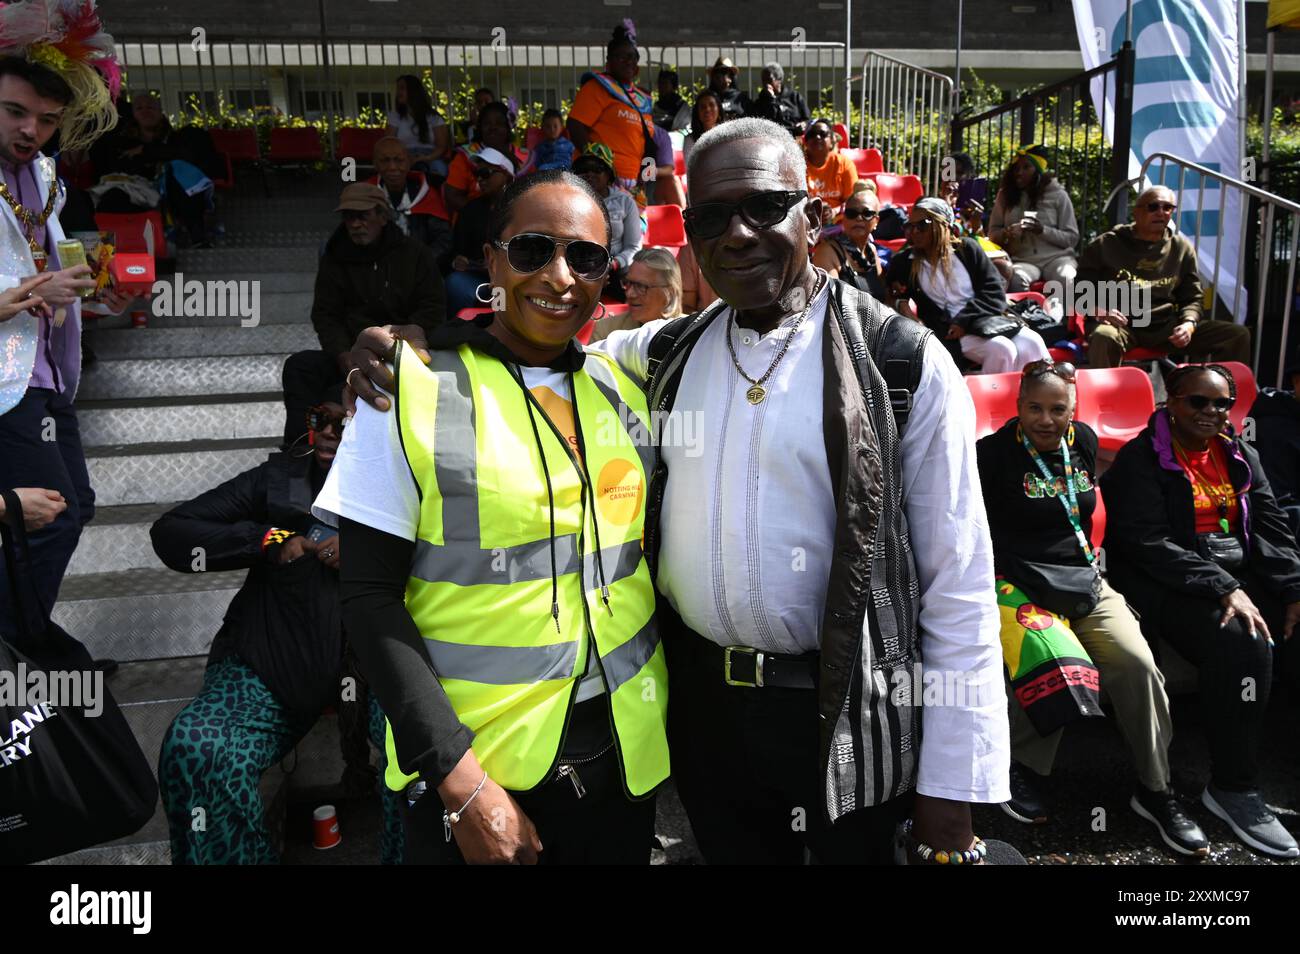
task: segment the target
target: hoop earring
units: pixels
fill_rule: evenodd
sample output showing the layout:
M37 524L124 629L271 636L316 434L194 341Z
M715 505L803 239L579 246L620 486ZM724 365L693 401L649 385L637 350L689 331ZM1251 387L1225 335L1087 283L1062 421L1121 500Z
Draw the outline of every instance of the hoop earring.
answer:
M592 320L597 321L604 319L608 313L608 310L603 301L598 301L598 304L600 311L599 315L593 316Z
M305 453L297 454L292 453L293 449L306 438L310 440L312 433L309 429L308 431L294 440L285 451L294 459L300 459L315 454L314 446L310 447Z
M476 300L482 303L487 304L492 302L491 285L485 282L478 285L475 290L475 296ZM487 297L483 297L483 289L488 289L488 293Z
M1067 433L1067 443L1069 446L1073 446L1075 441L1075 428L1072 420Z

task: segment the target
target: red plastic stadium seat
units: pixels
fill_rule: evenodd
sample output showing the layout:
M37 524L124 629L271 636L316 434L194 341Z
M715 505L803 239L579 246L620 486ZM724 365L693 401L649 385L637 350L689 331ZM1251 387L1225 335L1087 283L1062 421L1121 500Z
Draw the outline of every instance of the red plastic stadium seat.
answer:
M300 163L320 161L324 158L319 132L313 127L277 127L271 129L268 158L273 162L288 163Z
M842 148L847 148L849 144L849 133L847 127L842 123L837 123L832 127L837 137L836 145Z
M1016 302L1024 300L1035 300L1039 305L1045 309L1047 304L1045 296L1041 292L1031 291L1017 292L1007 293L1006 297L1009 302Z
M840 150L844 155L850 158L858 172L859 176L863 176L869 173L878 173L884 171L882 155L879 150L874 148L862 149L853 149L845 148Z
M589 344L591 336L594 330L595 322L589 319L581 329L577 333L575 337L579 343L585 345Z
M964 379L974 401L976 414L976 439L992 434L1016 414L1016 402L1021 374L1015 372L996 374L978 374L966 375Z
M924 190L920 178L914 175L899 175L881 172L869 174L863 178L873 178L877 187L877 194L882 204L894 205L908 211L915 202L924 196Z
M337 153L341 157L350 157L356 159L358 163L369 165L373 160L373 150L376 143L386 135L386 128L372 128L346 127L339 130Z
M544 131L539 127L527 127L525 134L525 139L524 148L531 151L544 139Z
M674 150L674 166L675 174L679 177L686 175L686 166L684 154L681 150Z
M228 189L232 187L234 182L232 162L229 156L224 154L220 154L224 164L225 171L224 176L213 179L214 187L221 189Z
M673 248L684 247L687 243L681 207L674 205L658 205L656 206L647 206L645 211L647 226L645 245Z
M1096 503L1091 520L1090 542L1095 550L1101 547L1103 542L1106 520L1106 515L1101 488L1093 474L1096 496Z
M1142 369L1131 367L1082 369L1078 373L1076 418L1089 424L1097 432L1100 446L1108 450L1117 450L1134 437L1146 426L1150 416L1154 411L1154 396L1149 377Z
M151 254L156 258L166 256L166 241L161 215L157 210L138 213L95 213L96 226L99 230L114 232L115 246L115 252Z
M1040 292L1040 293L1044 291L1046 283L1040 280L1030 283L1030 291Z
M232 162L249 161L260 161L262 157L260 151L256 130L251 128L230 129L210 128L208 132L216 149L227 156Z
M457 313L457 318L461 320L470 321L483 314L488 314L492 312L492 309L487 307L468 307L460 309Z
M627 312L630 306L626 303L614 303L605 303L605 317L611 317L623 314Z

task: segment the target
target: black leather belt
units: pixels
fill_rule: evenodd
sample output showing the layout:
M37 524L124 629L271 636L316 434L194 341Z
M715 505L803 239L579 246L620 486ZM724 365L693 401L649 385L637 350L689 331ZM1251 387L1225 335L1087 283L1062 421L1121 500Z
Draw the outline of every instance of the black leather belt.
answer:
M722 659L723 677L726 685L755 688L770 687L800 689L816 689L819 663L819 654L812 653L796 656L769 653L748 647L719 647L710 643Z

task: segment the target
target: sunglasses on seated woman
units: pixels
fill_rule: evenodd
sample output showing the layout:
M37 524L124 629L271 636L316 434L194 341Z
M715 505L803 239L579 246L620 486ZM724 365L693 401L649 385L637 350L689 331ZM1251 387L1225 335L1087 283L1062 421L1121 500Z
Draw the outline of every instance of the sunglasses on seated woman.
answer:
M1040 359L1027 364L1022 370L1022 377L1040 377L1049 374L1055 374L1063 380L1069 383L1075 383L1077 375L1075 366L1068 362L1056 362L1045 359Z
M692 205L683 211L685 230L697 238L706 239L716 238L725 232L735 214L739 213L742 219L752 228L766 230L773 228L782 222L794 206L809 194L805 190L756 192L737 202L715 202Z
M859 209L850 207L844 209L842 214L845 218L850 220L860 218L867 220L877 217L878 212L868 209Z
M524 232L516 235L504 242L498 240L493 242L494 247L505 251L509 265L517 272L529 274L539 271L551 262L558 246L562 248L570 272L587 281L599 280L608 270L611 259L610 251L601 244L587 240L562 241L541 233Z
M1194 411L1200 411L1211 405L1218 412L1225 413L1231 410L1235 404L1235 399L1231 397L1221 398L1213 398L1203 395L1179 395L1179 399L1184 400Z

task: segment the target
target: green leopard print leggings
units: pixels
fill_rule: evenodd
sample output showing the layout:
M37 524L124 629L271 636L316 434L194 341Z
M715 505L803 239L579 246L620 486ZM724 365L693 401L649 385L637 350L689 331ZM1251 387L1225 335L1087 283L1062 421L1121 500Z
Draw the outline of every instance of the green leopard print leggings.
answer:
M159 760L159 782L170 831L173 864L277 864L280 860L266 827L259 785L263 772L287 755L312 728L312 723L295 723L281 702L246 663L236 657L227 657L206 669L202 691L178 713L164 739ZM383 820L380 857L383 864L400 864L402 856L402 830L399 809L400 794L391 792L382 784L383 765L379 773ZM384 718L371 694L369 734L383 756L384 749Z

